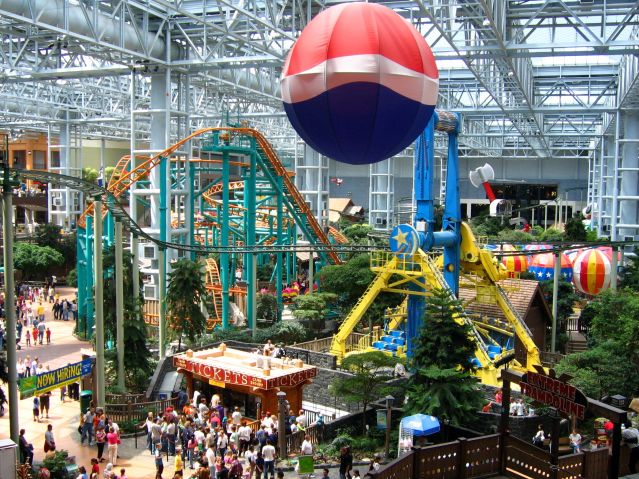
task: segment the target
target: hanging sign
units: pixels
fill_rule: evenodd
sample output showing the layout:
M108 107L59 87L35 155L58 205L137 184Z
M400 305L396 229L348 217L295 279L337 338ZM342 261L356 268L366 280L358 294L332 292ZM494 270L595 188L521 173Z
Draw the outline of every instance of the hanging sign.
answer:
M588 404L586 396L578 389L564 381L555 378L548 375L534 372L527 372L522 377L519 383L522 394L534 400L557 409L562 415L566 416L570 415L579 419L584 419L586 409Z
M91 374L92 367L94 362L94 358L88 358L79 362L67 365L52 371L48 371L35 375L20 379L19 384L20 399L23 399L42 394L59 388L63 386L77 382L80 378Z

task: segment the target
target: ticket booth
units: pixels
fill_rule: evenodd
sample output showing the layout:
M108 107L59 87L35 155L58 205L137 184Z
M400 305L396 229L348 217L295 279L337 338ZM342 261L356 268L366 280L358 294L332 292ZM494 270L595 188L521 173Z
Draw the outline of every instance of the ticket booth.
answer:
M229 348L222 343L219 347L200 351L189 351L173 356L173 362L179 372L185 376L189 398L197 390L209 400L213 394L219 394L224 406L230 408L238 406L243 410L244 416L257 418L261 412L271 411L275 415L278 410L277 392L282 391L286 393L286 398L292 410L297 412L302 406L302 397L303 387L312 381L317 374L317 368L304 363L300 360L291 360L279 359Z

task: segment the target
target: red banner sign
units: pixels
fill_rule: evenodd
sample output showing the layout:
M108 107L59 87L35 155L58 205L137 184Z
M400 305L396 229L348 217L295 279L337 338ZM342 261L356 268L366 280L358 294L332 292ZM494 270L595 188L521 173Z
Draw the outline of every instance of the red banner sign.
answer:
M573 386L546 375L532 372L527 372L522 378L520 385L522 394L534 400L555 408L564 415L572 415L579 419L584 419L587 403L587 399L581 391Z
M174 366L193 373L199 376L218 382L223 382L227 384L254 387L265 390L280 387L290 387L298 385L310 379L314 378L317 374L317 369L313 367L294 372L281 376L265 378L252 376L248 374L234 371L196 361L190 361L182 357L174 357L173 362Z

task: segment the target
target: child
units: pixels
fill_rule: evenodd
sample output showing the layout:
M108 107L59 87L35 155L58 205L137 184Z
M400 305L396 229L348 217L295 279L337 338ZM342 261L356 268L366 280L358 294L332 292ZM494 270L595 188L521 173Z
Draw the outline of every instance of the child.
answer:
M360 474L358 470L354 470L353 473L352 479L361 479L360 476Z
M120 477L119 475L118 479L128 479L125 473L125 469L123 467L120 471Z
M40 408L40 404L39 397L35 396L33 400L33 413L34 421L39 422Z
M25 339L26 345L27 347L31 345L31 332L28 330L27 330L25 335Z
M47 327L46 332L46 340L47 344L50 344L51 342L51 332L50 328Z
M183 470L183 468L182 453L181 455L182 449L180 445L176 446L176 451L174 465L174 472L177 473L179 472L181 474Z
M37 326L34 325L32 329L32 336L34 345L37 345L38 331Z

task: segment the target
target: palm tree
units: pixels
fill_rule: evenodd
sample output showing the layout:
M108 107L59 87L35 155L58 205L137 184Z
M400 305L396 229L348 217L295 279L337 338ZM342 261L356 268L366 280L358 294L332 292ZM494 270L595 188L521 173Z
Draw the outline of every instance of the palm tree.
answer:
M168 285L166 297L167 317L167 327L172 338L179 338L179 348L184 335L191 341L204 332L206 327L206 318L200 308L201 301L205 300L207 293L201 264L187 259L183 259L176 262L168 276Z

